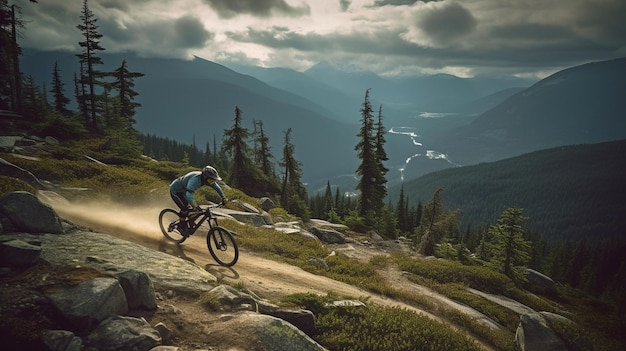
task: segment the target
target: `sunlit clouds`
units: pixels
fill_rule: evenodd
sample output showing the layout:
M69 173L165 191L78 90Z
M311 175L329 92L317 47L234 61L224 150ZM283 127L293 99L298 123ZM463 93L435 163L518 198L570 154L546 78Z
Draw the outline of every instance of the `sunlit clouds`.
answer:
M101 44L109 52L135 52L142 56L169 57L188 59L196 55L222 64L236 63L304 70L322 61L341 66L352 66L384 75L449 73L461 76L490 75L512 75L538 78L573 65L626 56L626 2L619 0L471 0L457 1L373 0L155 0L123 1L119 0L88 0L88 6L97 19L98 30L103 36ZM78 51L80 13L83 0L46 0L33 4L26 0L15 0L21 11L25 25L20 40L22 47L49 50Z

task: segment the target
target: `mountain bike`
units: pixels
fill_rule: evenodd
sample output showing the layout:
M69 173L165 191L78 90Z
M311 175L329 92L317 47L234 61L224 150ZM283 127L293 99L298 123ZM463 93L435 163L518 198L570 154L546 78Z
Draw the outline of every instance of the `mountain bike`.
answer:
M206 236L208 250L217 263L224 266L232 266L237 262L239 254L238 246L233 234L226 229L218 225L217 219L214 215L211 210L225 205L222 203L211 205L201 205L199 210L190 210L185 217L178 211L168 208L162 210L159 215L159 222L161 230L165 237L178 244L183 243L187 238L195 233L204 222L208 222L210 228Z

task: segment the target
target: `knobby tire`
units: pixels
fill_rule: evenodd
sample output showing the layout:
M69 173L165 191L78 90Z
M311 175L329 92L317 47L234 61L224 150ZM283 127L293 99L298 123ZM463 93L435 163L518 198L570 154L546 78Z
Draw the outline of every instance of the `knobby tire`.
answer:
M232 266L237 262L239 254L238 246L232 233L222 227L217 226L210 229L207 235L207 244L209 252L216 262L223 266Z
M172 209L165 209L160 212L159 217L159 224L162 232L164 236L175 243L179 244L185 241L187 237L182 234L179 228L180 223L181 224L178 212Z

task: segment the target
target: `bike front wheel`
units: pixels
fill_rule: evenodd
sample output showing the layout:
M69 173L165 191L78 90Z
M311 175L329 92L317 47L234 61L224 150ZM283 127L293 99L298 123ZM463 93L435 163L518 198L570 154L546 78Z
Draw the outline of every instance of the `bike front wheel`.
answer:
M220 265L227 266L233 266L237 262L239 254L238 246L232 233L222 227L217 226L210 229L207 235L207 243L208 249L211 255Z
M187 237L181 232L181 228L187 223L182 223L180 220L179 213L172 209L165 209L160 212L159 217L159 224L162 232L165 237L174 242L179 244L185 241Z

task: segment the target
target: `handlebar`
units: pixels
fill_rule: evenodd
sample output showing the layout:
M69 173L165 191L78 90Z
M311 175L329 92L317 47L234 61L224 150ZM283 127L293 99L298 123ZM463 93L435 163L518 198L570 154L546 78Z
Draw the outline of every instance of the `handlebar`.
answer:
M219 202L221 203L217 203L208 205L199 205L201 212L204 212L210 209L222 207L227 204L224 202ZM193 210L192 212L194 212Z

